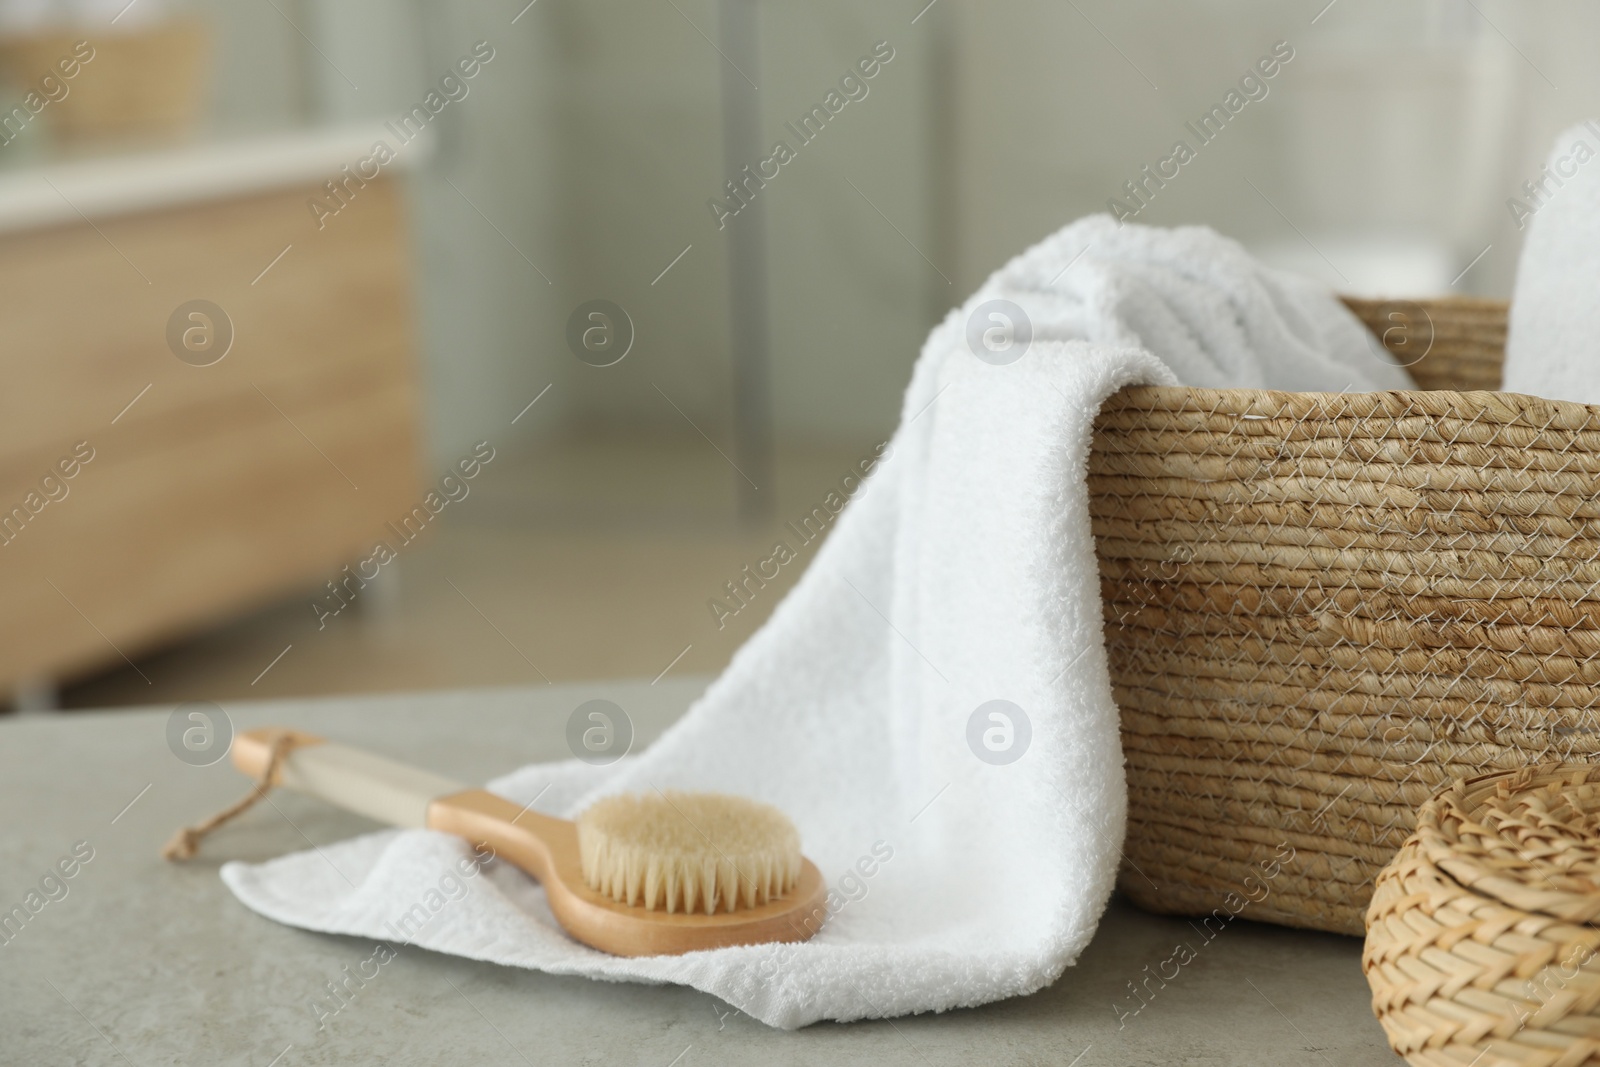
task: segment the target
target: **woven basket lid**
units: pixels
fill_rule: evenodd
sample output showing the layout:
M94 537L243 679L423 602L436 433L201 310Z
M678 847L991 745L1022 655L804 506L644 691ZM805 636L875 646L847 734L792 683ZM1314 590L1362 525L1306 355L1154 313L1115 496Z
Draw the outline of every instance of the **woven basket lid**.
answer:
M1464 888L1516 909L1579 924L1600 924L1600 765L1566 763L1545 765L1463 779L1436 796L1419 814L1416 839L1427 858Z

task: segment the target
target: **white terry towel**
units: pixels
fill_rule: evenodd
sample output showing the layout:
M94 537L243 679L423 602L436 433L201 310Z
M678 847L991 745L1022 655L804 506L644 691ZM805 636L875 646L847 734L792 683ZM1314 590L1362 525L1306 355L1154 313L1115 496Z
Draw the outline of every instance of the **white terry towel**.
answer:
M1504 390L1588 404L1600 404L1600 196L1600 124L1592 121L1572 128L1558 137L1545 168L1511 202L1512 213L1527 230L1513 293L1503 375Z
M1160 231L1093 216L1071 225L1011 262L931 333L915 369L891 452L843 514L799 583L688 714L644 754L600 770L577 762L530 766L489 784L498 794L570 818L598 793L672 787L748 794L786 810L831 886L830 919L808 943L734 948L677 957L615 959L561 935L532 879L494 863L459 900L444 904L440 875L470 853L460 840L424 831L387 831L254 866L230 862L221 875L245 905L286 924L395 941L394 920L425 899L441 906L412 942L435 951L590 978L686 983L777 1027L971 1006L1036 990L1052 982L1089 942L1113 885L1124 827L1125 790L1118 730L1102 639L1101 604L1085 487L1092 421L1103 399L1127 383L1230 385L1305 390L1407 388L1407 378L1324 288L1256 265L1237 244L1203 228ZM1030 331L980 313L994 299L1025 308ZM998 699L1022 709L998 720L977 709Z

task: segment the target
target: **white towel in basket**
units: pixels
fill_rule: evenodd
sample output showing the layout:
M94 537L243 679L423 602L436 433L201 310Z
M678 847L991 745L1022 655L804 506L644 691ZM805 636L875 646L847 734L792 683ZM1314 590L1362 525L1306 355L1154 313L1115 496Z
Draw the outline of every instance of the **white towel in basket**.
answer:
M439 952L597 979L682 983L708 992L776 1027L946 1009L1032 992L1053 981L1087 944L1114 884L1126 801L1118 729L1102 639L1101 605L1085 483L1093 420L1102 399L1129 382L1329 390L1405 387L1406 377L1323 287L1261 267L1235 243L1201 227L1160 231L1096 216L1074 223L1011 262L932 332L916 365L891 451L841 516L802 579L683 720L640 756L601 770L578 763L530 766L490 784L497 793L569 817L599 792L672 787L745 793L785 809L832 888L831 918L811 942L642 959L611 958L567 939L552 922L538 887L519 872L494 864L414 935L414 943ZM227 864L222 877L248 907L295 926L394 941L396 919L422 900L440 900L440 877L468 853L464 843L437 833L389 831L255 865Z
M1512 216L1526 232L1511 304L1502 387L1507 391L1587 404L1600 404L1600 244L1600 123L1592 121L1567 130L1558 138L1545 167L1507 202Z

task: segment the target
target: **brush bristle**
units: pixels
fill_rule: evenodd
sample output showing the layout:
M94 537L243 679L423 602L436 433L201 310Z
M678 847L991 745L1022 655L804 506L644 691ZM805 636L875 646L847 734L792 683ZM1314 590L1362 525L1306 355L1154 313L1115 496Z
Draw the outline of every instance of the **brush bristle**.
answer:
M576 820L583 878L590 888L616 901L653 910L714 913L763 904L795 888L801 869L799 836L790 820L774 807L744 798L715 794L668 792L638 796L618 795L599 800Z

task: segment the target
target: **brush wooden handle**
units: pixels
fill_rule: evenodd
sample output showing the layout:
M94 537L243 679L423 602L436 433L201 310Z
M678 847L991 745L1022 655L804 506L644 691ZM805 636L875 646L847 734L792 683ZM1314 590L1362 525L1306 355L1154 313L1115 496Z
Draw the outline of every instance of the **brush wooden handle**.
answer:
M306 733L270 728L241 733L235 740L230 753L236 768L253 777L259 777L266 769L273 739L288 732L293 746L282 760L272 783L317 798L384 823L405 828L427 828L429 805L437 798L461 792L467 787L450 779Z

